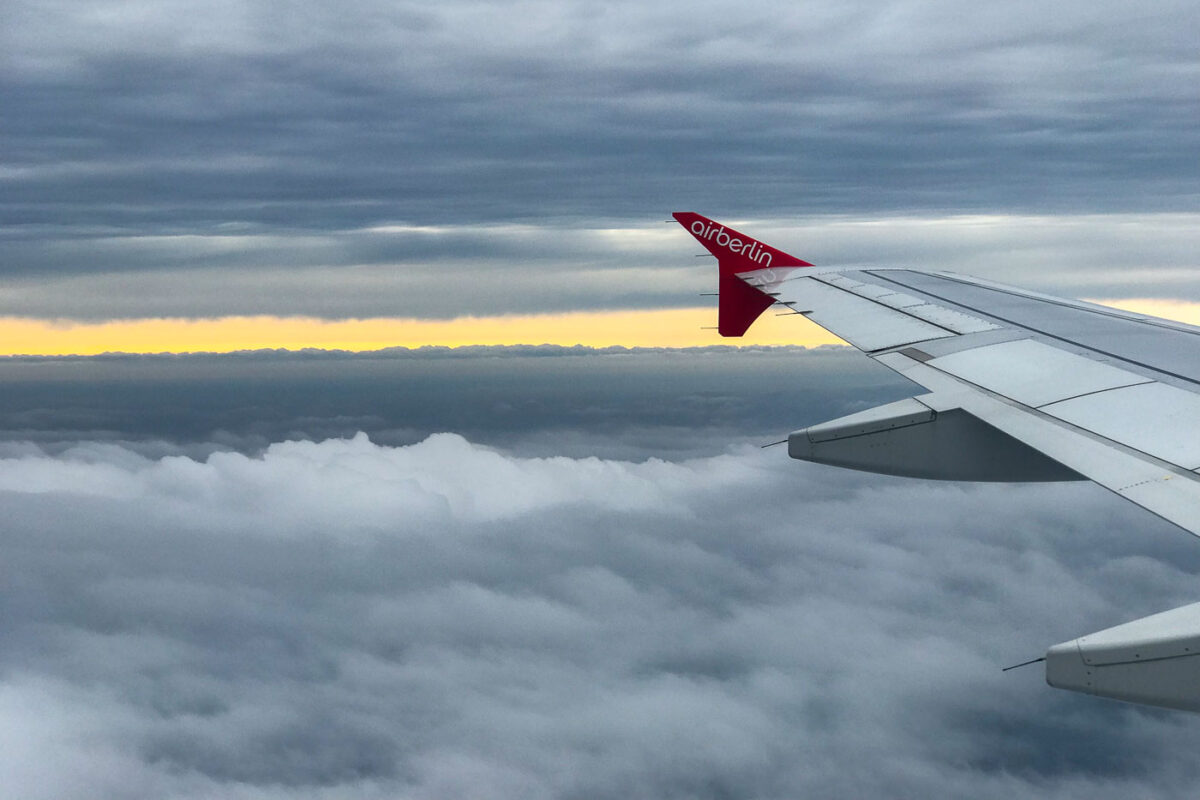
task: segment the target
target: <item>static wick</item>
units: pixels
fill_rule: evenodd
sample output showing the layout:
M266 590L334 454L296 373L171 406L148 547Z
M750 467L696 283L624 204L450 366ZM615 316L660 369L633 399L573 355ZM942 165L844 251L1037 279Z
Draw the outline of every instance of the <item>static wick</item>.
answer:
M760 449L764 449L770 447L782 444L785 444L789 441L786 439L760 446Z
M1047 659L1043 656L1035 659L1001 669L1005 672L1022 667L1041 662L1043 662Z

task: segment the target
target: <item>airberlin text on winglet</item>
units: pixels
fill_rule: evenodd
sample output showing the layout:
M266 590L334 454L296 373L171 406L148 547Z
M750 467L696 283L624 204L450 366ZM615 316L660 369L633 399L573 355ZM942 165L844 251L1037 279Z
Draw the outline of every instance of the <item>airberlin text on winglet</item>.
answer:
M724 228L698 219L692 222L690 226L690 232L699 239L713 241L719 246L724 247L736 254L740 254L749 259L765 267L770 267L772 262L772 254L756 241L743 242L740 238L732 237Z
M769 271L786 267L807 267L811 264L770 246L762 244L751 237L723 226L695 212L674 212L672 217L718 260L719 283L718 288L718 331L722 337L735 337L743 335L750 325L764 310L775 302L775 296L747 283L739 277L744 273L765 269Z

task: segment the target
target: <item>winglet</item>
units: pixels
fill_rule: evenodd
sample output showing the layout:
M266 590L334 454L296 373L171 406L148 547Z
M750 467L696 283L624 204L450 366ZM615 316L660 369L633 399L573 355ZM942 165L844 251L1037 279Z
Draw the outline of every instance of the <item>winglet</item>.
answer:
M724 337L741 337L749 327L774 300L736 277L738 273L770 268L813 266L806 262L693 212L675 212L672 216L714 256L718 259L719 280L718 332Z

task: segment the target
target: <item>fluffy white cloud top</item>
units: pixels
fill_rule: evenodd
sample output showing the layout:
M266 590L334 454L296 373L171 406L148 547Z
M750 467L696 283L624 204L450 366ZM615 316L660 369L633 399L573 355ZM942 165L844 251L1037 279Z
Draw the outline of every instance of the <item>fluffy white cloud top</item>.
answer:
M191 797L437 798L915 796L1184 797L1200 773L1193 757L1200 735L1193 716L1140 709L1050 690L1035 666L1002 675L1000 667L1038 654L1046 645L1194 599L1200 544L1088 485L970 486L892 480L789 462L780 451L747 449L680 462L518 457L443 433L408 447L381 447L365 438L277 443L256 458L234 453L150 458L113 444L82 444L54 455L13 443L0 448L0 604L0 785L22 798Z

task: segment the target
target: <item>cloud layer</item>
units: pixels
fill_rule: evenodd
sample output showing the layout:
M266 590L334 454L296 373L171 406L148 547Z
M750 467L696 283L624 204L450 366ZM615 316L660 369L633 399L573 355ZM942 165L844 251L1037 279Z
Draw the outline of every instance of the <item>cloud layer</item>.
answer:
M7 359L3 364L7 391L0 396L0 441L36 441L55 454L79 441L101 440L126 444L152 457L176 451L183 444L193 456L230 448L253 455L277 440L350 437L360 430L384 444L411 444L439 431L454 430L479 443L496 445L523 455L595 455L628 460L657 457L675 460L723 452L730 444L775 442L790 430L910 395L913 385L846 347L738 349L723 347L677 350L539 347L405 348L369 354L252 352L222 355Z
M1195 176L1193 8L1182 2L1159 5L1151 15L1124 4L1019 4L969 14L940 0L882 4L865 2L786 9L763 1L741 5L735 20L721 4L677 4L445 3L432 10L372 1L339 11L302 1L282 4L217 4L203 25L176 4L18 4L7 20L3 63L12 113L14 204L29 219L59 224L64 210L98 203L105 213L92 224L120 224L133 219L251 221L321 229L368 217L431 224L573 216L630 218L689 199L741 196L756 212L1011 206L1134 209L1192 206Z
M576 310L694 307L716 285L713 260L693 257L699 247L677 226L658 223L658 218L681 201L651 211L628 227L570 226L548 221L538 226L452 226L430 231L327 231L318 236L265 234L160 237L92 234L55 245L41 235L0 239L6 290L0 294L0 314L93 320L152 317L214 317L233 314L308 315L325 318L400 317L447 319L461 316L566 312ZM1198 301L1194 253L1200 250L1200 215L1182 213L1055 216L994 216L768 219L738 223L753 235L824 266L905 266L956 271L1069 296L1096 298L1164 297ZM358 244L374 242L364 253Z
M1035 655L1046 645L1194 599L1195 542L1088 485L980 487L889 480L789 462L778 451L750 449L681 462L514 457L444 433L407 447L379 447L366 438L274 444L257 458L234 453L149 458L117 445L82 444L52 457L31 446L5 445L0 473L4 509L4 647L0 660L0 776L12 792L28 798L115 797L747 797L925 795L1091 797L1186 796L1195 782L1196 730L1188 715L1141 710L1049 690L1035 668L1001 675L998 667Z
M8 122L0 136L0 263L6 282L0 313L97 318L164 315L309 314L331 317L486 314L678 305L712 278L686 267L686 241L650 227L672 210L692 208L719 218L750 220L763 235L803 224L812 241L781 237L818 263L906 262L932 268L969 257L996 279L1012 266L1044 288L1074 287L1092 276L1094 242L1106 241L1101 267L1155 272L1098 279L1106 292L1176 291L1180 282L1160 273L1194 266L1195 219L1146 219L1161 213L1196 214L1197 171L1195 13L1189 2L1156 4L1153 15L1123 3L1012 4L968 13L939 0L810 4L742 3L735 18L719 3L441 3L435 8L371 1L335 11L310 1L217 3L200 19L178 3L11 3L0 36L0 95ZM1000 237L964 233L949 217L966 213L1001 217ZM1070 230L1045 230L1046 219L1083 214L1113 216L1072 220ZM845 231L846 221L890 221L883 232Z

